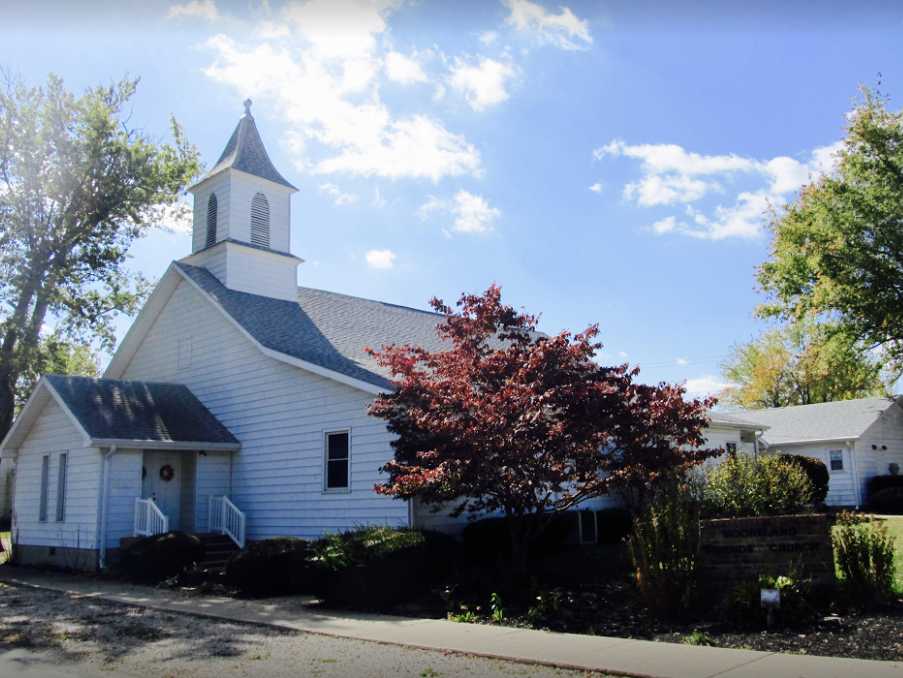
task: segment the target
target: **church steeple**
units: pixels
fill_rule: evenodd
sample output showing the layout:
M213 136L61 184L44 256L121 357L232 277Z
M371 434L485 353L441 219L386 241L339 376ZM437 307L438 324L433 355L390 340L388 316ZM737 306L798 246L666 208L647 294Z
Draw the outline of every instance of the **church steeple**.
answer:
M293 300L297 293L296 270L300 260L290 254L290 196L298 190L282 176L270 160L250 111L251 99L244 101L244 111L217 163L189 190L194 196L192 255L185 261L206 267L229 288Z

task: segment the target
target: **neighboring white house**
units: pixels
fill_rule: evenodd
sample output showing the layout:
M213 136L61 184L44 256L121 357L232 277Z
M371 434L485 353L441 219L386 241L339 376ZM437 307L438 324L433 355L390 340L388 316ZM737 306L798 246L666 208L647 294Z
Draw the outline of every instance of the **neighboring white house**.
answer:
M860 399L790 407L742 411L738 416L761 425L765 429L760 440L761 451L770 454L782 453L815 457L825 463L830 472L829 489L826 502L833 506L863 506L868 500L866 489L868 480L874 476L889 474L892 463L903 468L903 410L899 400L891 398L865 398Z
M391 387L387 375L364 349L396 343L414 343L433 350L442 346L434 329L441 318L434 313L297 286L297 268L302 261L290 253L290 197L295 190L271 164L249 110L245 111L216 166L190 190L194 195L192 254L170 265L115 353L102 379L48 376L41 380L0 447L3 465L14 464L13 529L20 560L91 568L104 565L123 537L175 529L198 533L225 532L237 543L277 536L314 537L364 524L429 526L437 517L409 503L374 493L380 468L391 456L391 436L383 421L367 415L373 397ZM754 446L756 425L717 416L710 431L712 446Z

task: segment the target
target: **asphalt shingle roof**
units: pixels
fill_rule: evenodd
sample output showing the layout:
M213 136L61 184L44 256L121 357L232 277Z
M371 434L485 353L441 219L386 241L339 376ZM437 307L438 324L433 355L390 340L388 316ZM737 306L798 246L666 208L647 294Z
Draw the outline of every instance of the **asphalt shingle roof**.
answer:
M90 437L98 439L117 439L141 441L201 443L238 443L236 439L197 398L186 386L180 384L102 379L72 376L48 375L46 379L52 388L56 391Z
M712 424L720 424L726 426L731 426L740 428L757 429L761 429L762 425L747 418L736 416L732 414L720 412L710 412L709 417Z
M290 188L295 189L276 169L269 158L251 113L247 112L239 121L218 161L210 171L205 175L204 179L214 175L228 168L239 170L257 176L264 178Z
M249 334L264 347L382 388L390 386L389 373L365 352L366 348L378 349L390 344L415 344L432 351L446 347L435 332L442 316L436 313L310 288L299 288L297 303L228 289L213 274L202 268L177 262L176 266L206 293Z
M860 399L798 406L757 410L746 410L739 414L744 419L768 426L762 438L770 445L788 444L819 440L855 439L861 436L882 413L895 404L895 400L888 398L866 398Z

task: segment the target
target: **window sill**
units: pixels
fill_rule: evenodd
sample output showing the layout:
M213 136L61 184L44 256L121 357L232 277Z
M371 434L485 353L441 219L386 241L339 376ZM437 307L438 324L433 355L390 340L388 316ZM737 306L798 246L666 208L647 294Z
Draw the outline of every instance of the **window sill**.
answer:
M326 488L322 490L322 494L351 494L351 488Z

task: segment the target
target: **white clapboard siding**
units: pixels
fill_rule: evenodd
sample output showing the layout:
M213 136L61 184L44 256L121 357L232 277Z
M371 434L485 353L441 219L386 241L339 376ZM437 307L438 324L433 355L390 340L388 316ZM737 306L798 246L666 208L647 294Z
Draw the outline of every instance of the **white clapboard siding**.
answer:
M209 528L209 500L211 496L231 495L231 453L225 452L208 452L197 457L195 528L196 532L207 532Z
M868 502L867 484L869 479L877 475L888 475L890 464L896 463L903 473L903 409L897 406L888 408L864 433L855 445L857 469L860 481L861 496L864 503Z
M16 470L16 486L14 495L16 523L19 543L26 545L92 549L96 547L99 476L101 453L97 448L84 447L84 437L56 402L49 400L19 449ZM59 466L59 454L66 452L68 457L64 521L56 521L56 514ZM44 455L49 455L47 494L47 521L40 521L41 468Z
M123 537L134 536L135 499L141 497L142 481L143 451L136 449L120 449L115 452L110 459L107 507L107 518L106 541L107 548L118 548Z
M239 440L243 449L233 454L230 495L236 506L247 514L249 539L286 535L309 537L370 523L394 525L408 525L407 502L377 495L372 488L379 479L378 468L391 457L390 436L383 422L366 415L373 396L265 356L212 305L187 283L180 283L126 369L123 378L184 383ZM351 428L351 492L340 493L323 492L324 431ZM178 342L189 337L193 346L191 364L183 369L178 368ZM203 468L199 466L199 488L205 481ZM199 506L198 517L206 521L206 511Z

